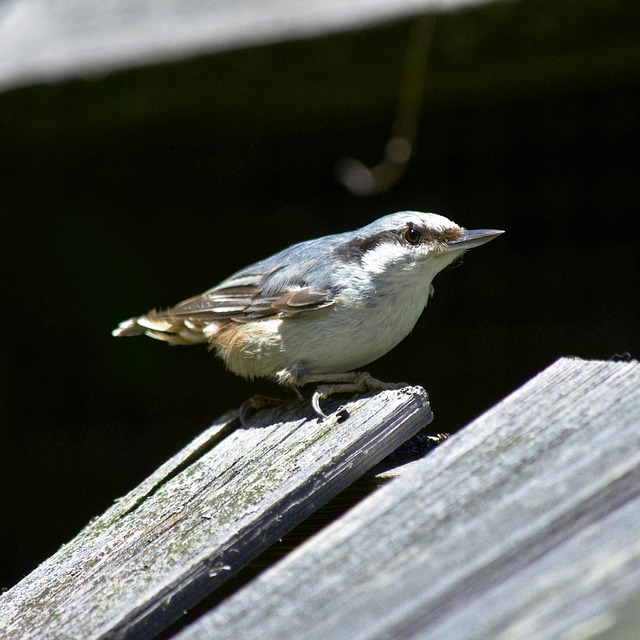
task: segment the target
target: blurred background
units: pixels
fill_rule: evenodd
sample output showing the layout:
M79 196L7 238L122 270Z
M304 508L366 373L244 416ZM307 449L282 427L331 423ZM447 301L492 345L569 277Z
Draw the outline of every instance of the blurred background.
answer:
M467 227L506 229L505 236L467 255L461 265L437 276L435 298L409 338L368 369L377 378L421 384L429 392L435 416L433 432L456 431L562 355L604 359L639 355L640 277L640 4L633 0L523 0L489 3L440 14L435 21L425 73L407 73L406 61L416 23L416 7L367 19L366 13L336 28L245 40L208 51L205 45L158 57L124 52L116 64L11 76L0 92L0 198L2 249L3 334L0 370L0 587L10 587L219 416L256 392L275 393L269 383L249 383L225 371L222 364L203 348L172 348L147 339L115 339L109 334L121 319L198 294L245 265L300 240L359 227L387 213L409 209L438 212ZM336 179L336 164L348 156L374 166L382 159L405 87L425 85L413 155L403 176L379 194L355 195ZM7 2L1 22L19 2Z

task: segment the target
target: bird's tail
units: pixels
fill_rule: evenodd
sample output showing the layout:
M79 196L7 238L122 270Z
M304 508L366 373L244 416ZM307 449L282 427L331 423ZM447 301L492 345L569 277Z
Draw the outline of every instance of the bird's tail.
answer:
M190 345L208 342L208 337L205 332L207 323L195 319L185 318L178 318L152 311L145 315L131 318L120 323L112 332L113 337L126 337L143 335L166 342L172 345Z

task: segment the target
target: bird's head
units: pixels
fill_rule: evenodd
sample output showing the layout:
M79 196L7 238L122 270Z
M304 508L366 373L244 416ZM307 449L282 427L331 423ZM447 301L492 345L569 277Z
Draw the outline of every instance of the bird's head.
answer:
M406 278L410 273L430 281L440 271L450 264L467 250L481 245L501 235L504 231L491 229L466 230L451 220L437 214L409 211L391 214L353 232L351 237L347 239L341 249L344 258L357 264L369 273L392 278Z

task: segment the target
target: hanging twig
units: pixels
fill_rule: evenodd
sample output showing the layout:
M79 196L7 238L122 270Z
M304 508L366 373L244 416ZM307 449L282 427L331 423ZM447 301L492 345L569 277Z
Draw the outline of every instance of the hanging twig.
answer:
M371 169L355 158L344 158L336 164L336 178L356 195L372 195L386 190L395 184L405 171L413 152L424 90L426 67L436 17L435 13L417 18L412 26L404 64L402 81L395 120L392 129L392 135L385 148L385 154L381 162Z

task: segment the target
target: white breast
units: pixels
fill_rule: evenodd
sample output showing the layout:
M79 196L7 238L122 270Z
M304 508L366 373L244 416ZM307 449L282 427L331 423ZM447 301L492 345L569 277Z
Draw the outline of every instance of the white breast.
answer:
M306 370L311 374L336 373L358 369L376 360L391 350L411 332L427 303L430 290L430 281L417 279L398 287L397 283L385 287L371 280L367 282L354 282L352 290L346 289L333 306L283 322L280 328L282 344L288 355L303 363Z

